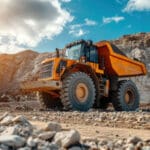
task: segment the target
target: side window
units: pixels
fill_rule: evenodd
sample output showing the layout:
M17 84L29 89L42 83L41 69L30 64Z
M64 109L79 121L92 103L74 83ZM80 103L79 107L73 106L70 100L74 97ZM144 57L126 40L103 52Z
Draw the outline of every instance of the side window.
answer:
M90 48L90 61L93 62L98 63L98 56L97 52L96 47L92 46Z
M86 47L86 57L87 61L90 61L90 47Z

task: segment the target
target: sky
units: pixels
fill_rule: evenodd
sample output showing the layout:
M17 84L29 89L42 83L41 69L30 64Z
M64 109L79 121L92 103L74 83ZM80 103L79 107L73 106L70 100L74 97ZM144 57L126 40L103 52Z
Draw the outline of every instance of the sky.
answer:
M94 42L102 40L109 40L116 39L126 34L132 34L142 32L150 32L150 0L0 0L0 53L14 53L22 51L26 49L30 49L34 50L38 52L51 52L55 50L55 48L63 48L66 44L75 40L83 39L88 40L93 40Z

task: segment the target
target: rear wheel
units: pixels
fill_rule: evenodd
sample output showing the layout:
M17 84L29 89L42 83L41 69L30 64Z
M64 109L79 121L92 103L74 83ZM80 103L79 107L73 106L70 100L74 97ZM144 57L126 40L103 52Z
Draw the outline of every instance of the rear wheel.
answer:
M132 111L136 110L139 106L139 95L138 90L136 86L133 82L129 80L128 81L126 80L122 80L124 81L120 81L118 87L117 91L113 92L113 97L112 99L113 105L115 109L115 110L120 111Z
M70 109L82 111L86 111L90 109L93 105L95 98L95 88L94 84L92 80L86 73L81 72L78 72L71 74L64 79L63 82L63 86L61 92L61 99L65 109L70 110Z
M37 92L37 98L40 103L42 109L46 109L57 108L61 106L61 102L59 98L56 98L51 95L51 94L44 92Z

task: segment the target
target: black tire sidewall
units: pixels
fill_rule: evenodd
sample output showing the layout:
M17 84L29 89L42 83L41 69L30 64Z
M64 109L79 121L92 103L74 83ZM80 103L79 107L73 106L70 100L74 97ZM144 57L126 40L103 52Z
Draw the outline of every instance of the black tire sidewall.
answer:
M60 99L53 98L49 93L43 92L37 92L37 97L38 101L40 104L42 108L47 109L53 109L57 107L62 107L61 104L62 106Z
M121 107L122 105L122 110L127 111L132 111L136 110L139 106L139 95L138 90L136 86L133 82L129 80L130 81L124 82L126 83L122 85L119 91L120 101ZM125 101L125 96L126 92L129 88L134 94L134 99L133 103L129 104L128 105Z
M80 74L76 74L72 79L69 84L69 94L68 96L73 109L82 111L86 111L92 107L94 102L95 96L95 88L92 80L89 76L84 73L78 73ZM76 87L79 83L83 83L87 86L88 90L88 96L85 102L81 102L77 100L75 91Z

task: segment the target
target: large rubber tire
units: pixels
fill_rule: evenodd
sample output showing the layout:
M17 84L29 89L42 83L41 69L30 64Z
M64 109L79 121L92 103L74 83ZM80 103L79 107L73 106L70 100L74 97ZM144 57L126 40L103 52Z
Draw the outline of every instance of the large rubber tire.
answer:
M61 92L61 96L62 104L63 104L65 109L68 110L88 111L93 105L94 104L95 96L95 88L94 84L92 80L86 73L81 72L78 72L71 74L64 79L63 82L63 86ZM84 85L83 88L85 85L85 94L83 94L83 101L81 101L79 96L78 95L78 91L77 93L78 88L80 85ZM82 91L81 94L82 96Z
M52 97L49 93L43 92L37 92L37 99L40 103L40 108L43 109L52 109L57 108L61 106L61 102L60 99Z
M118 83L118 88L116 92L115 90L112 94L112 102L114 107L116 111L134 111L139 108L139 99L140 99L137 87L136 86L131 80L123 80Z

